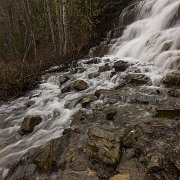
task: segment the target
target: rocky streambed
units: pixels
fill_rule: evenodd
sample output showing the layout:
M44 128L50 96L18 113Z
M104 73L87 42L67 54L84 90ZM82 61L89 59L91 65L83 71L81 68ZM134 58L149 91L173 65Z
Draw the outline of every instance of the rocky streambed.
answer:
M69 121L67 122L64 130L59 130L59 135L51 140L47 140L40 145L35 146L37 140L32 140L28 137L33 137L38 136L39 127L48 120L41 114L38 115L34 114L22 117L22 122L16 133L16 141L23 139L32 143L32 147L23 152L17 159L13 156L13 161L8 160L2 175L4 179L10 180L19 179L53 179L70 180L89 179L96 180L100 179L121 180L171 179L174 180L179 179L180 166L179 161L180 146L179 142L180 98L180 91L179 87L180 75L178 71L170 73L160 81L159 86L154 86L153 83L146 73L143 73L140 65L134 62L130 63L124 60L113 59L105 58L92 58L79 61L74 68L55 68L50 70L44 78L52 78L52 71L62 71L53 73L53 83L59 85L57 98L62 99L66 97L63 108L69 112L73 112ZM26 104L31 110L40 94L30 98ZM52 113L60 124L63 120L60 114L64 112L57 110ZM77 94L72 98L67 98L73 94ZM47 100L51 102L52 98ZM175 84L174 78L177 80ZM51 136L50 132L47 136Z
M180 139L179 135L180 121L180 73L179 14L180 0L151 0L137 1L126 8L128 2L114 0L113 9L120 14L118 25L111 31L100 45L91 49L88 58L82 59L70 65L54 67L46 71L38 88L17 100L0 104L0 179L7 180L30 180L34 179L45 180L99 180L178 180L180 173ZM118 12L119 6L126 7L123 11ZM110 4L106 7L111 7L113 1L106 1ZM111 15L114 11L103 10Z

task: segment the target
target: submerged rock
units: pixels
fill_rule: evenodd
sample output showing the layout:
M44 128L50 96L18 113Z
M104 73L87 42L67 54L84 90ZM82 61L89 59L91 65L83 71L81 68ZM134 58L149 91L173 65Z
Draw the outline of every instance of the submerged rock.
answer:
M74 83L74 89L77 91L82 91L87 89L88 87L88 85L85 81L81 80L76 80Z
M40 116L35 116L29 115L25 117L21 125L21 130L20 130L22 134L28 134L34 131L35 126L41 123L42 119Z
M161 82L163 82L161 83L168 87L171 86L180 86L180 71L174 71L167 73L165 77L163 78Z
M60 86L61 85L65 83L69 80L69 77L67 76L60 76L59 79Z
M98 77L100 74L99 72L96 72L88 74L88 78L91 79Z
M71 85L68 85L66 86L61 89L61 93L66 93L71 91Z
M99 67L98 73L99 72L103 72L112 70L111 69L111 68L107 62L104 66Z

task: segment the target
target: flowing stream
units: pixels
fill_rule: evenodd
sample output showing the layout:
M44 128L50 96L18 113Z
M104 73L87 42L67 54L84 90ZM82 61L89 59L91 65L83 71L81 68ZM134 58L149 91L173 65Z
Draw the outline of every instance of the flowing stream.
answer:
M108 89L116 87L120 79L118 75L112 77L111 74L112 69L105 72L101 72L99 76L95 76L99 68L107 63L111 66L118 60L125 60L131 62L135 62L134 68L139 68L145 74L151 78L154 86L158 85L162 77L171 70L180 70L180 0L146 0L134 5L134 22L124 27L124 30L121 37L111 37L109 45L109 50L108 54L101 58L96 58L101 62L97 64L88 64L87 62L94 59L92 58L79 60L76 68L80 68L77 73L67 72L47 74L42 77L42 81L38 89L32 91L26 96L0 106L0 175L5 176L7 172L6 165L17 161L17 159L22 157L28 150L41 145L57 137L61 136L63 129L68 127L75 112L82 108L80 104L78 104L69 108L65 108L67 103L73 104L78 98L88 94L93 94L95 90L103 88ZM28 115L39 115L43 118L43 122L34 128L36 129L31 134L22 137L18 134L23 118ZM86 90L81 92L77 92L73 90L71 92L62 94L61 90L65 85L72 84L76 79L81 79L87 82L89 88ZM127 18L130 12L128 8L123 11L123 12L119 19L119 27L124 26L124 22L123 18ZM58 79L59 75L68 75L71 79L60 87ZM90 74L94 74L94 78L89 78ZM79 70L84 68L84 71Z

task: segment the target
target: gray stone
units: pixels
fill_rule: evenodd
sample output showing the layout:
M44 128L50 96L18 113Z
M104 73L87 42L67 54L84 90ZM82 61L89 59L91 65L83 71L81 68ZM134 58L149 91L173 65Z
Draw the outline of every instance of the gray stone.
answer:
M33 132L34 129L36 125L40 124L42 120L43 119L39 116L35 116L29 115L25 117L21 125L21 130L22 134L28 134L32 132Z
M116 72L122 72L126 70L131 64L128 63L128 62L120 60L120 61L115 62L113 68L114 68Z

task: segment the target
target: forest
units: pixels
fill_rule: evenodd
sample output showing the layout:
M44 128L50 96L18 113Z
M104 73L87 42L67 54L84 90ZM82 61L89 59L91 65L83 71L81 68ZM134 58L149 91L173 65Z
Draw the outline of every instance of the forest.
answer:
M0 3L0 97L5 99L11 97L16 97L33 88L37 83L43 71L51 67L51 66L61 64L81 56L83 48L87 45L92 37L96 36L93 30L98 23L98 17L100 14L100 8L102 5L102 0L27 0L1 0Z

